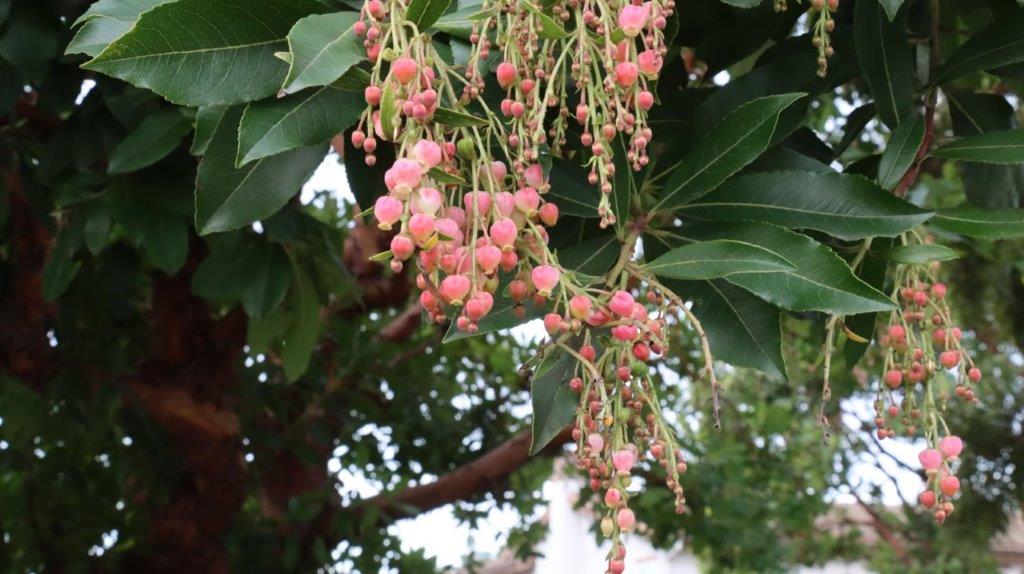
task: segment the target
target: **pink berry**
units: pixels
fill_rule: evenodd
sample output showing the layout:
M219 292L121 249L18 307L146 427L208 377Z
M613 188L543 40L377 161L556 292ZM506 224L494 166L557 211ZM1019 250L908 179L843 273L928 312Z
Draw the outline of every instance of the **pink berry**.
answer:
M949 474L941 480L939 485L942 492L945 496L950 497L954 496L960 490L960 482L958 478Z
M637 98L637 103L641 109L645 111L649 110L654 106L655 100L654 95L650 92L645 90L640 93Z
M496 72L498 83L502 88L506 89L513 85L516 78L516 69L513 64L506 62L502 62L497 68Z
M629 317L632 313L636 303L634 298L629 292L622 290L617 290L612 296L609 302L608 306L611 311L622 317Z
M939 449L943 456L947 458L957 458L962 451L963 447L963 443L961 439L954 435L949 435L941 439L939 443Z
M585 345L579 349L579 353L585 360L591 363L595 361L596 357L596 351L594 347L590 345Z
M919 496L919 501L922 506L927 509L931 508L935 505L936 501L936 496L934 492L930 491L923 491Z
M936 283L931 287L930 291L933 297L937 299L943 299L947 292L947 288L944 284L940 283Z
M942 463L942 455L937 449L924 449L919 454L919 460L925 470L931 471L938 470Z
M407 56L403 56L395 60L392 64L392 72L395 78L399 83L404 85L409 83L416 77L418 70L418 66L415 60Z
M650 348L646 343L640 342L634 345L632 349L633 354L636 359L640 361L645 362L649 360L651 353Z
M960 361L960 353L957 351L948 350L950 351L945 351L940 354L940 363L947 369L951 369L957 366Z
M571 298L569 302L569 311L572 316L583 321L588 316L592 308L592 302L588 296L580 294Z
M510 297L517 303L523 301L527 297L528 291L528 286L523 280L514 280L509 283L508 289Z
M902 374L899 370L893 369L886 372L885 377L885 381L887 385L891 388L897 388L902 382Z
M364 97L368 105L375 106L380 103L382 95L382 91L380 87L376 86L368 86L364 91Z
M973 368L969 369L967 375L969 380L975 383L979 382L982 378L982 374L981 370L975 367L971 367Z

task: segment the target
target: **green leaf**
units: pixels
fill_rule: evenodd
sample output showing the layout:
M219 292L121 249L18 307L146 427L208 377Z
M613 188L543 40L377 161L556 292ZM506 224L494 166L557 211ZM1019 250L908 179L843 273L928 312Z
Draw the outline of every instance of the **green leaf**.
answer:
M1024 209L1003 208L999 209L989 209L978 207L969 206L949 209L941 209L929 223L940 228L967 236L984 239L1012 239L1024 237Z
M710 346L715 357L735 366L757 369L771 376L786 378L786 367L782 352L781 329L781 314L779 309L745 290L721 280L707 281L685 281L667 280L664 284L685 299L693 302L693 312L701 322L708 337Z
M896 127L891 136L880 161L877 179L879 186L890 191L894 189L912 165L923 140L925 132L924 120L919 114L912 114L913 118L905 119Z
M797 268L790 262L772 251L747 243L731 240L714 240L693 243L676 248L645 265L646 270L660 277L685 280L707 280L725 277L736 273L753 272L793 271Z
M875 105L872 102L861 106L852 111L847 117L844 127L843 137L834 149L834 159L843 154L849 147L860 135L869 122L875 117L876 113Z
M991 25L978 33L963 44L951 55L941 67L932 81L931 85L941 85L972 73L1024 61L1024 36L1021 32L1024 28L1024 10L1018 10L1007 17L1000 17Z
M239 145L236 162L238 166L285 151L329 142L332 137L343 132L357 122L364 104L361 94L331 86L311 89L279 99L267 99L247 105L241 119L238 135Z
M1015 130L993 131L973 136L965 137L944 145L932 151L931 156L942 158L974 162L997 164L1015 164L1024 163L1024 128Z
M945 246L936 244L915 244L913 245L905 245L893 248L887 254L887 258L891 261L898 263L911 264L925 264L936 261L946 261L959 258L957 252Z
M246 284L241 293L241 302L247 314L254 318L260 318L273 311L283 300L292 281L288 256L280 245L275 243L261 243L261 249L251 250L252 255L248 258L249 262L244 273Z
M311 279L304 269L293 259L294 279L291 295L291 303L294 320L285 334L284 347L281 356L282 363L287 379L291 382L296 380L307 370L320 330L319 303L316 291Z
M165 210L154 212L142 243L142 247L152 260L155 265L169 275L173 275L183 266L187 257L188 247L188 225L182 217Z
M779 114L806 94L785 94L759 98L742 105L727 116L697 144L674 170L665 185L657 209L674 209L702 196L715 188L732 175L754 160L769 147Z
M200 156L204 154L217 127L228 109L228 106L201 106L197 112L194 138L190 149L190 153L195 156Z
M889 21L893 21L896 17L900 8L903 4L905 0L879 0L879 3L885 11Z
M111 222L110 206L105 202L95 200L85 207L85 220L83 230L83 237L86 246L93 255L98 255L107 245L110 232Z
M354 12L337 12L329 14L315 14L298 20L286 36L292 59L282 90L285 94L292 94L307 87L330 85L343 76L350 68L363 60L366 54L361 40L354 32L354 27L360 16Z
M557 253L559 264L566 268L586 275L595 276L602 275L611 269L617 260L622 246L617 236L613 233L605 233L569 247L559 249Z
M744 174L765 172L795 170L800 171L828 173L835 171L830 167L813 158L787 147L778 146L768 150L747 166L739 173Z
M74 259L75 253L82 244L84 219L77 212L72 212L65 224L61 226L55 238L42 271L42 293L44 300L51 302L55 300L68 288L81 266L81 262Z
M171 153L191 130L191 122L176 109L168 109L146 117L137 128L120 142L111 153L108 170L111 174L131 172L154 164Z
M273 342L284 337L292 323L295 316L284 306L279 306L271 313L261 318L249 318L247 329L247 343L253 353L266 353L270 351Z
M860 66L875 98L875 104L879 117L890 129L894 129L899 122L911 112L913 101L913 80L914 76L913 55L906 36L905 14L891 22L884 15L881 5L875 0L855 3L855 49Z
M843 315L890 310L894 306L888 297L857 278L847 264L832 251L809 237L767 223L735 222L726 224L710 224L692 225L673 231L677 236L693 241L705 241L717 239L729 239L753 244L769 250L794 263L798 268L793 271L779 271L767 273L740 273L728 276L728 281L780 307L795 311L818 311Z
M559 348L551 348L534 373L531 382L531 400L533 408L532 439L529 454L534 455L544 448L563 428L572 423L579 398L571 389L569 385L577 364L576 358Z
M560 40L568 38L571 35L558 22L543 12L528 0L520 0L519 4L534 15L537 19L541 26L538 35L542 38L548 40Z
M558 205L560 214L571 216L587 218L598 218L597 209L601 196L600 190L595 186L589 184L587 180L587 174L584 169L568 160L554 159L549 175L550 190L544 195L548 201L553 201Z
M296 22L307 15L324 12L329 8L315 0L262 0L258 2L242 2L238 0L176 0L158 6L142 14L133 28L111 44L83 67L124 80L134 85L152 90L173 103L191 106L243 103L274 94L282 84L288 66L273 54L286 49L286 36Z
M698 203L689 204L677 212L684 216L709 221L736 221L740 220L761 221L791 228L820 230L842 239L855 239L874 236L892 236L908 230L926 221L932 214L892 195L861 176L836 173L818 173L786 171L739 176L731 180L714 192L707 195Z
M438 19L432 26L434 30L440 31L464 40L469 40L472 30L473 25L476 20L475 16L481 12L481 5L474 5L466 7L445 15Z
M1016 111L1003 95L986 93L960 93L943 89L948 99L954 134L961 137L972 136L988 132L1017 128ZM1024 196L1024 165L1005 165L974 162L968 162L960 166L968 201L976 205L993 208L1017 207Z
M411 0L407 6L405 16L407 21L414 23L417 27L419 31L424 32L444 15L451 3L451 0Z
M548 308L534 305L531 300L524 301L523 305L525 312L521 318L514 312L515 304L509 297L499 297L496 293L494 307L491 312L479 321L477 332L472 334L458 330L453 321L443 340L443 343L473 337L500 330L512 328L541 317L547 312Z
M188 250L188 225L184 216L173 209L172 200L168 195L179 190L153 189L139 189L129 183L115 187L110 194L111 202L111 210L118 225L124 229L125 235L149 257L153 264L169 275L176 273L184 264Z
M242 113L237 106L228 112L218 126L206 154L199 166L197 180L195 222L200 235L237 229L274 214L296 193L321 162L326 153L319 147L298 148L270 157L256 160L241 168L234 167L238 144L237 131Z
M759 5L763 0L719 0L728 5L746 9L753 8Z
M433 120L438 123L452 128L467 127L480 127L488 125L488 120L484 118L442 107L438 107L433 114Z
M127 33L135 24L140 14L169 0L100 0L91 6L73 25L77 29L64 54L83 53L94 58L111 43Z

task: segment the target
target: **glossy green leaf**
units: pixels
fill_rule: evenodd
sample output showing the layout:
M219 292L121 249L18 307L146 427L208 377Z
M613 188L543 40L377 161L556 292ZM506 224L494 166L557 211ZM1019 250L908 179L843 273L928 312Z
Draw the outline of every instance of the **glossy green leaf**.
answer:
M801 171L828 173L834 171L831 167L811 157L805 155L788 147L777 146L768 150L747 166L739 173L744 174L765 172L794 170Z
M892 133L880 161L877 179L878 184L884 189L892 191L897 185L912 165L923 140L925 132L924 119L916 113L913 117L904 119Z
M731 240L713 240L693 243L673 249L644 266L646 270L660 277L685 280L707 280L725 277L736 273L755 272L792 271L796 269L795 265L772 251L747 243Z
M998 164L1015 164L1024 163L1024 128L1014 130L992 131L977 135L961 138L935 149L931 152L932 156L941 158L974 162Z
M434 30L443 32L460 39L469 40L473 26L476 20L475 16L481 13L481 7L478 5L473 5L442 16L432 26Z
M237 107L229 111L219 125L198 170L196 194L195 223L200 234L205 234L236 229L272 215L297 193L301 186L321 162L326 149L318 147L299 148L266 158L256 160L239 169L235 167L238 144L237 131L242 113Z
M84 207L85 219L83 233L84 242L91 254L98 255L107 246L110 235L111 221L111 214L109 205L102 201L94 201Z
M662 191L658 209L674 209L702 196L715 188L732 175L754 160L769 147L779 114L805 94L785 94L756 99L741 106L727 116L697 144L672 172Z
M163 210L154 212L151 218L142 242L142 247L152 260L154 265L170 275L174 274L184 265L188 251L188 225L183 217Z
M184 138L192 130L191 121L175 109L167 109L145 118L139 126L122 140L112 151L108 167L108 173L126 173L147 167L161 160L178 147Z
M967 236L985 239L1012 239L1024 237L1024 209L1015 209L1009 208L991 209L969 206L956 208L939 210L929 223L940 228Z
M717 239L729 239L754 244L774 252L797 266L796 270L765 273L742 273L730 275L726 280L755 294L765 300L783 308L798 311L819 311L841 315L890 310L894 306L888 297L857 278L847 264L827 247L808 237L767 223L735 222L692 225L673 231L677 235L689 241L707 241Z
M100 0L92 4L89 8L73 25L77 30L65 51L66 54L83 53L94 58L111 43L129 31L142 13L169 0Z
M943 89L948 100L954 135L962 137L968 137L990 132L1018 128L1015 109L1003 95L990 93L964 93ZM1024 196L1024 165L1005 165L976 162L965 162L960 167L968 201L976 205L993 208L1017 207Z
M236 165L244 165L250 162L292 149L326 143L356 123L365 103L361 94L330 85L306 90L280 99L267 99L247 105L241 119L238 136L239 142Z
M598 218L597 209L601 197L601 193L597 186L591 185L587 182L587 173L583 168L574 164L568 160L554 160L549 175L550 188L545 197L557 204L561 214L571 216L587 218Z
M56 300L68 287L78 272L82 264L74 258L76 252L82 244L84 219L77 213L72 213L69 218L60 228L53 242L42 270L41 282L43 299L49 302Z
M757 6L764 0L719 0L725 4L741 8L752 8Z
M548 40L561 40L569 37L571 35L558 22L543 12L528 0L520 0L520 5L533 14L540 24L540 28L537 34L542 38Z
M1024 10L1017 10L1008 16L997 18L993 24L979 32L963 44L944 62L931 83L935 85L941 85L969 74L1024 61Z
M111 44L84 67L154 91L173 103L190 106L243 103L274 94L279 88L287 72L287 65L273 55L287 49L286 35L296 22L306 16L327 11L327 6L315 0L262 0L258 3L239 0L176 0L158 6L142 14L133 28Z
M329 14L316 14L300 19L288 33L287 39L291 57L290 66L282 88L283 93L292 94L308 87L327 86L338 80L352 67L364 59L365 51L360 38L355 34L354 27L360 16L354 12L337 12Z
M839 143L834 147L834 158L839 158L861 134L869 122L875 117L877 112L873 103L869 103L861 106L852 111L847 117L844 127L843 136Z
M781 327L781 314L778 308L743 289L723 280L705 281L685 281L667 280L664 284L685 299L693 302L693 312L701 322L707 335L713 355L718 359L736 366L756 369L772 376L786 378L786 367L782 352Z
M294 280L291 295L291 308L294 318L285 335L281 359L287 379L291 382L299 378L307 369L320 332L319 302L315 288L311 278L301 266L293 260Z
M228 106L203 106L198 109L196 116L195 133L190 149L192 155L199 156L204 154L220 121L228 110Z
M598 276L608 272L618 259L622 245L615 233L607 233L591 238L575 245L559 249L557 253L559 264L565 268L592 276Z
M925 264L936 261L946 261L959 258L957 252L945 246L936 244L915 244L913 245L905 245L893 248L887 254L887 258L891 261L898 263L911 264Z
M890 22L883 12L882 6L875 0L855 3L855 49L860 66L873 94L878 115L884 123L892 129L911 112L913 101L913 80L914 76L913 55L905 31L905 15Z
M578 397L571 389L569 384L578 363L575 357L558 348L551 348L536 369L531 379L531 400L533 408L532 435L530 454L534 455L546 446L559 432L573 421L575 410L578 403Z
M405 15L406 20L416 25L420 31L425 31L447 12L452 0L411 0L407 6Z
M478 322L478 331L472 334L458 330L453 321L443 340L445 343L456 340L468 338L518 326L526 322L542 317L549 310L545 307L535 305L529 300L523 302L525 314L521 317L515 313L515 304L511 299L501 294L503 290L499 289L498 293L494 295L495 301L493 310Z
M434 121L443 125L454 128L463 127L480 127L488 125L488 121L484 118L442 107L438 107L433 114Z
M926 221L932 214L890 194L873 183L859 176L836 173L819 173L781 171L740 176L731 180L696 203L692 203L677 211L683 216L709 221L761 221L795 229L815 229L843 239L855 239L874 236L891 236L908 230Z
M287 255L282 247L275 243L266 243L249 258L250 263L245 271L246 284L241 294L242 305L248 315L255 318L262 317L274 310L283 300L292 281L291 266Z

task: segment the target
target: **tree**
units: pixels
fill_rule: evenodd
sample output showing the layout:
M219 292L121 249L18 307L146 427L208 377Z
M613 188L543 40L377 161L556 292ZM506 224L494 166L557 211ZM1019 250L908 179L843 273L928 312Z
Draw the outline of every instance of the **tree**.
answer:
M608 568L615 572L637 519L659 545L685 538L714 569L762 572L840 555L869 557L879 569L975 570L992 566L992 556L978 551L1020 506L1022 388L1014 361L1024 340L1019 238L1024 234L1024 131L1018 128L1024 44L1024 8L1012 0L796 1L494 2L289 0L0 1L2 194L0 263L0 463L4 565L9 571L268 572L316 570L340 562L357 571L436 571L423 552L404 553L386 525L450 503L471 522L489 505L510 504L525 516L511 543L526 554L542 528L528 518L555 456L572 444L593 492L596 534L614 540ZM864 454L882 459L896 435L917 436L924 493L897 513L873 503L850 469ZM853 535L815 529L836 491L856 494L885 545L867 549ZM342 161L354 201L304 186L318 166ZM550 338L529 344L504 330L541 317ZM874 410L862 433L842 423L858 403ZM339 468L368 480L381 494L360 498Z

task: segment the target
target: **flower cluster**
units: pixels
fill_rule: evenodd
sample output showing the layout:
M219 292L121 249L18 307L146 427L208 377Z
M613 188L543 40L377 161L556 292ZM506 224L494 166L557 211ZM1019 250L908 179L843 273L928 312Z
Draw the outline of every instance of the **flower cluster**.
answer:
M954 510L954 506L951 500L960 489L960 482L953 472L950 465L957 459L963 448L963 443L961 439L953 434L944 437L931 447L923 450L919 454L919 460L927 475L927 489L919 495L919 502L926 509L935 509L933 514L937 523L943 523Z
M839 8L839 0L810 0L810 14L813 20L812 29L812 42L818 53L818 75L823 78L827 73L828 60L834 53L831 41L830 34L835 30L835 22L831 15ZM773 7L776 12L785 12L788 8L788 0L774 0Z

